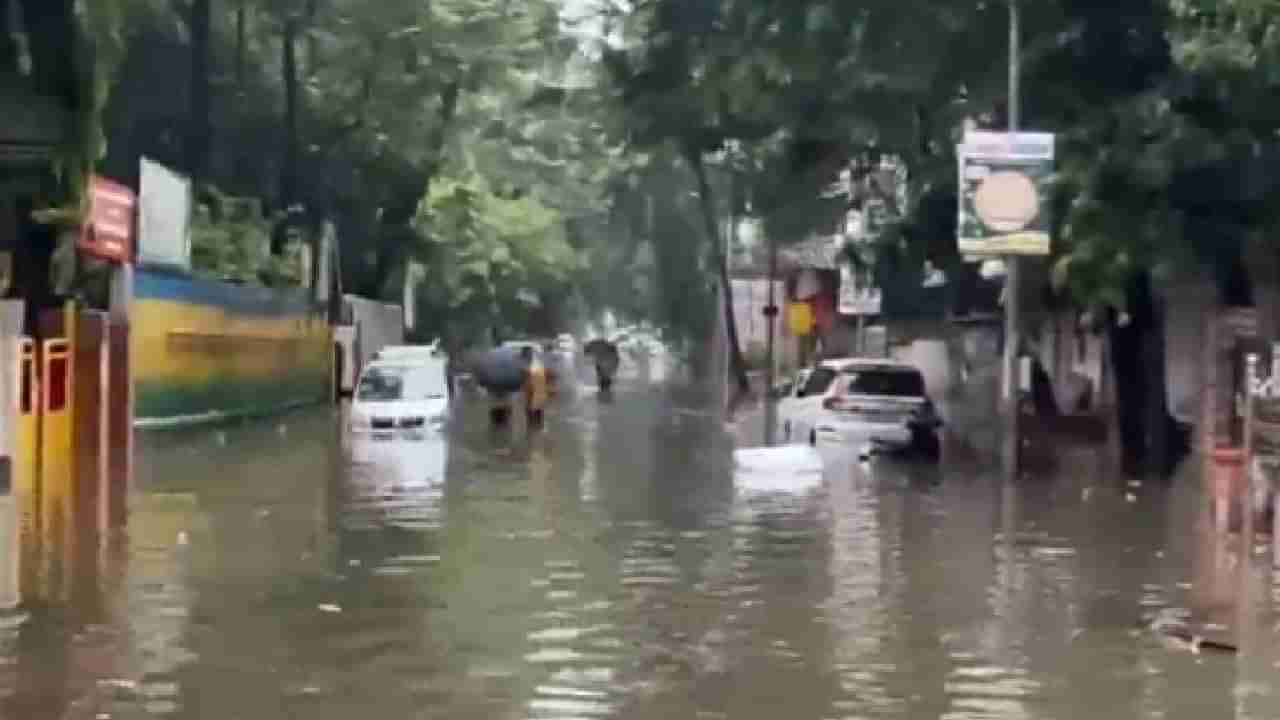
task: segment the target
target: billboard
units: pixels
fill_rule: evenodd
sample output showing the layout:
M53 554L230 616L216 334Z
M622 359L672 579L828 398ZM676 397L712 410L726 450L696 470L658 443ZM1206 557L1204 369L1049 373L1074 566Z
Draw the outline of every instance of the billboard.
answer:
M1053 170L1055 137L1047 133L1013 133L968 131L957 153L960 167L958 237L959 253L971 257L1002 255L1048 255L1050 246L1049 184Z
M138 264L162 265L189 270L191 262L190 226L192 197L191 183L188 178L144 157L141 161L140 182Z

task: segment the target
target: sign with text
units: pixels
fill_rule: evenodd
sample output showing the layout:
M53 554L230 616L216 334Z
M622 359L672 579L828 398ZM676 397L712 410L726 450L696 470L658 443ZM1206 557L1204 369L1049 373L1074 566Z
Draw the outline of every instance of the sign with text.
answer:
M959 253L968 256L1016 255L1048 255L1050 247L1049 182L1053 171L1055 143L1054 135L1045 133L1009 133L969 131L958 149L960 177L958 237Z
M136 197L130 188L104 178L93 176L90 181L89 196L89 213L77 243L78 247L87 254L110 262L127 263L133 259L133 232Z
M189 269L191 262L190 227L192 200L191 182L188 178L146 158L142 158L140 173L140 217L138 259L141 264L154 264Z

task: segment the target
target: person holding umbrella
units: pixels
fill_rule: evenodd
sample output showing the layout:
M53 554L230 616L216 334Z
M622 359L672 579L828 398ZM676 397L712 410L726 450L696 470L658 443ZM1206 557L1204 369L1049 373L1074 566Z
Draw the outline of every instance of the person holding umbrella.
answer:
M592 358L595 368L599 387L602 392L609 392L620 362L619 352L616 344L604 339L596 339L589 342L584 348L584 353Z
M521 351L524 359L527 363L528 371L524 389L526 404L527 427L531 430L543 427L545 406L550 396L549 379L547 368L536 355L532 347L525 346Z
M477 360L474 369L474 376L477 384L485 390L490 402L490 414L491 424L495 427L506 426L511 410L511 396L521 391L526 386L528 379L528 359L520 350L510 347L498 347L488 351Z

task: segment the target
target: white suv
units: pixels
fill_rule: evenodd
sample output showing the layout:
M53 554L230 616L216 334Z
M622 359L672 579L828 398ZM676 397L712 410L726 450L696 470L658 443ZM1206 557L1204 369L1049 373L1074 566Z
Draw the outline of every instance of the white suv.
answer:
M804 371L788 395L779 402L778 417L785 442L817 445L820 441L859 445L887 451L918 450L932 456L938 452L937 430L942 424L927 394L923 375L911 365L884 360L848 358L824 361L815 368Z

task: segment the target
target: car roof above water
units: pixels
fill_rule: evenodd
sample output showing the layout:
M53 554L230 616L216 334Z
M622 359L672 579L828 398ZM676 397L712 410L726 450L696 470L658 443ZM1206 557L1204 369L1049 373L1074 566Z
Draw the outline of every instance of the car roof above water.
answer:
M421 360L430 360L444 357L444 354L437 345L398 345L384 347L375 354L375 361L398 361Z
M820 367L840 372L879 370L886 371L902 371L919 372L918 368L908 363L888 359L876 358L865 358L849 357L824 360L819 363Z

